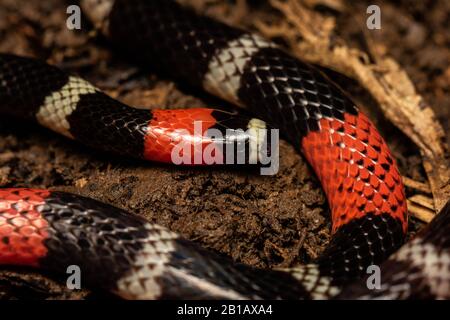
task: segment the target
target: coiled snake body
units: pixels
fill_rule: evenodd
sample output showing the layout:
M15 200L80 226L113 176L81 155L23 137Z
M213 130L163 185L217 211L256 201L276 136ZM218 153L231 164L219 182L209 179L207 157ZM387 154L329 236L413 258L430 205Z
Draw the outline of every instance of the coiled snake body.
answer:
M323 185L332 211L333 236L329 246L314 264L278 270L261 270L233 263L203 249L168 230L98 201L62 192L26 189L0 189L0 264L28 265L64 274L68 265L79 265L88 284L111 291L125 298L144 299L167 298L262 299L285 298L291 299L352 298L449 298L450 204L446 206L425 232L393 254L402 245L407 228L406 201L399 173L385 142L371 122L342 91L319 71L258 36L199 15L173 1L163 0L87 0L83 3L92 21L120 49L167 74L243 107L280 130L283 136L305 155ZM201 120L205 129L251 129L246 131L226 132L224 138L204 137L201 148L217 142L232 144L269 139L258 132L267 125L260 120L243 118L227 112L203 108L153 112L131 108L107 96L84 80L66 74L56 68L35 60L0 53L0 113L31 119L63 135L104 151L156 161L170 162L172 149L179 141L194 141L193 120ZM364 275L368 266L381 263L389 257L381 266L383 276L381 289L369 290L359 278ZM245 162L257 162L262 143L244 154Z

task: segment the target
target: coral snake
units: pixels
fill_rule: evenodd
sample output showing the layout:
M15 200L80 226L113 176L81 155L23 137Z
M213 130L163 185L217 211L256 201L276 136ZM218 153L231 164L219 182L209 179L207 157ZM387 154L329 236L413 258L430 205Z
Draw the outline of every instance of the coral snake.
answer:
M263 270L236 263L210 252L164 228L124 211L91 199L63 192L18 188L0 189L0 264L31 266L64 275L68 265L78 265L82 270L84 284L112 292L123 298L137 299L179 298L184 299L317 299L340 298L450 298L450 204L446 206L424 231L402 247L407 229L406 200L399 172L386 144L372 123L338 87L318 70L261 37L200 15L175 1L161 0L85 0L81 3L93 24L121 51L167 75L195 86L245 108L274 127L307 158L322 184L331 209L333 235L329 245L314 263L276 270ZM245 162L258 162L260 151L270 151L264 143L268 138L265 122L247 118L228 112L203 108L179 110L146 110L132 108L109 97L87 82L37 60L0 53L0 110L2 114L35 121L48 128L93 148L152 161L171 162L171 152L178 143L198 139L194 131L194 120L202 121L203 129L215 129L224 134L221 138L203 136L200 150L217 143L248 146L242 156ZM370 290L362 278L370 265L380 265L382 276L381 288ZM214 154L223 159L228 154Z

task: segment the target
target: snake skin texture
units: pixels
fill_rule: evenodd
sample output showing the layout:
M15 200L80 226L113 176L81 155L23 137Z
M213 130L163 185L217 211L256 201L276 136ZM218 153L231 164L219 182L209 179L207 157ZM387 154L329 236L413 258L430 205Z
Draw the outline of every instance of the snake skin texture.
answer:
M321 182L331 208L333 238L321 256L311 264L275 270L261 270L237 264L199 247L164 228L97 201L61 192L24 189L0 189L0 264L23 264L63 274L69 264L80 265L88 285L99 287L130 299L182 298L187 299L288 299L448 297L449 280L449 245L447 235L449 210L447 205L426 232L392 255L403 243L407 228L406 201L400 175L386 143L371 122L341 89L317 69L290 55L273 43L258 36L200 15L172 0L84 0L82 4L95 27L106 35L116 47L140 62L181 81L198 87L247 109L279 130L284 137L305 155ZM184 137L178 130L186 128L188 140L196 138L192 123L198 118L209 128L267 128L260 120L239 118L227 112L208 109L150 111L131 108L107 96L85 81L34 60L0 54L0 99L4 104L0 112L37 121L42 125L94 148L149 160L169 162L173 143ZM384 286L368 293L367 287L361 279L371 265L381 265ZM255 139L251 134L227 137L231 141ZM245 156L249 160L256 157L251 151Z
M395 253L386 261L380 267L382 274L382 280L379 287L371 290L365 285L366 281L357 282L345 288L338 298L345 299L450 299L450 229L450 202L448 202L441 211L430 223L426 228L411 241L406 244Z
M328 287L339 287L364 273L369 265L380 263L402 244L407 228L407 215L405 195L399 173L386 144L372 123L336 85L315 68L291 56L276 45L258 36L199 15L173 1L156 0L150 1L133 0L127 1L116 0L111 2L101 16L90 15L96 25L108 26L103 33L126 54L140 53L137 59L141 62L182 81L202 88L229 101L246 108L275 127L280 129L280 133L303 153L317 174L324 188L331 208L334 238L324 254L316 261L315 285L319 290L311 295L318 298L327 298L326 286L318 284L324 281ZM297 271L296 275L304 280L303 271Z
M371 214L387 214L400 222L405 232L407 227L406 204L400 176L386 144L368 118L361 113L350 99L334 84L319 71L284 52L279 48L255 35L233 28L206 17L202 17L172 1L126 1L116 0L112 6L109 15L109 36L116 45L125 50L136 50L141 53L138 59L188 83L201 86L212 93L227 92L223 97L230 97L230 102L236 100L259 117L278 128L287 139L306 155L321 180L333 210L334 232L340 226L354 217ZM337 203L338 199L343 199L345 203ZM180 64L187 65L183 69Z
M116 208L91 199L67 193L27 189L0 189L0 264L28 265L64 275L69 265L78 265L82 271L82 279L92 287L98 287L113 292L122 297L130 299L182 298L189 299L244 299L279 298L292 299L309 294L300 286L291 285L297 281L290 274L279 271L264 271L241 265L234 265L228 260L203 249L161 226L149 223L138 217Z
M270 132L263 121L256 119L249 119L232 112L203 108L195 108L184 110L156 110L152 111L130 107L106 95L83 79L69 75L55 67L34 59L5 54L0 54L0 100L2 104L0 114L13 116L17 118L37 121L41 125L67 137L78 141L92 148L125 156L160 162L172 163L173 152L176 147L185 145L192 152L186 156L188 164L223 164L227 162L227 152L233 151L232 158L241 159L240 164L259 163L261 154L270 155ZM212 163L205 162L202 156L211 144L220 154L215 154ZM209 134L217 131L217 135ZM196 123L199 129L196 133Z

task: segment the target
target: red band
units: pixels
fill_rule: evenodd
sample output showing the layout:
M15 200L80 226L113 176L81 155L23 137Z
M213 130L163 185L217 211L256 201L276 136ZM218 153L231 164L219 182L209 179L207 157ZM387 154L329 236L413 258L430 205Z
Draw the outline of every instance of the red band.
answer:
M25 189L0 189L0 264L38 266L38 261L47 254L47 250L44 244L44 240L48 237L47 227L48 223L40 214L38 207L45 203L45 198L51 195L49 191Z
M305 156L314 169L321 182L328 199L332 212L333 232L353 219L362 217L369 213L374 215L387 214L401 221L405 234L407 230L407 211L403 186L400 175L389 151L388 147L374 126L366 116L360 113L356 116L345 113L345 122L337 119L322 118L319 122L321 129L317 131L312 131L301 141Z

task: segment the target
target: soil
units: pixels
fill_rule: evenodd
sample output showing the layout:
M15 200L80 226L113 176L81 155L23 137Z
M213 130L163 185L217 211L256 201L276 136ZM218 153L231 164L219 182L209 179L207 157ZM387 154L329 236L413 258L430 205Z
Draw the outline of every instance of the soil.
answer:
M163 225L204 246L236 261L262 268L285 267L310 261L320 254L330 237L329 209L319 182L306 162L288 143L282 141L280 148L280 171L274 176L260 176L257 169L245 167L183 168L120 158L97 152L33 124L0 117L0 187L28 187L67 191L94 198L143 216L150 221ZM88 32L92 28L87 20L82 19L82 30L70 31L65 26L67 2L54 0L40 1L0 0L0 51L38 57L87 79L114 97L127 103L152 108L179 108L225 104L202 93L140 69L130 61L116 54L106 41ZM382 30L376 31L375 39L386 46L386 50L404 67L427 102L431 104L448 134L450 130L450 35L448 22L450 18L450 1L379 1L382 12ZM85 289L68 290L63 279L24 268L0 267L0 299L98 299L109 295ZM338 81L366 111L386 138L398 162L402 175L421 181L427 181L417 148L383 117L368 94L352 80L338 76ZM353 21L363 21L369 1L348 2L346 11L339 14L337 30L350 43L356 43L361 35L361 25ZM251 29L252 15L275 14L268 4L261 1L248 1L253 7L247 20ZM413 219L410 228L412 232L421 227L421 223ZM408 195L417 191L407 190Z

